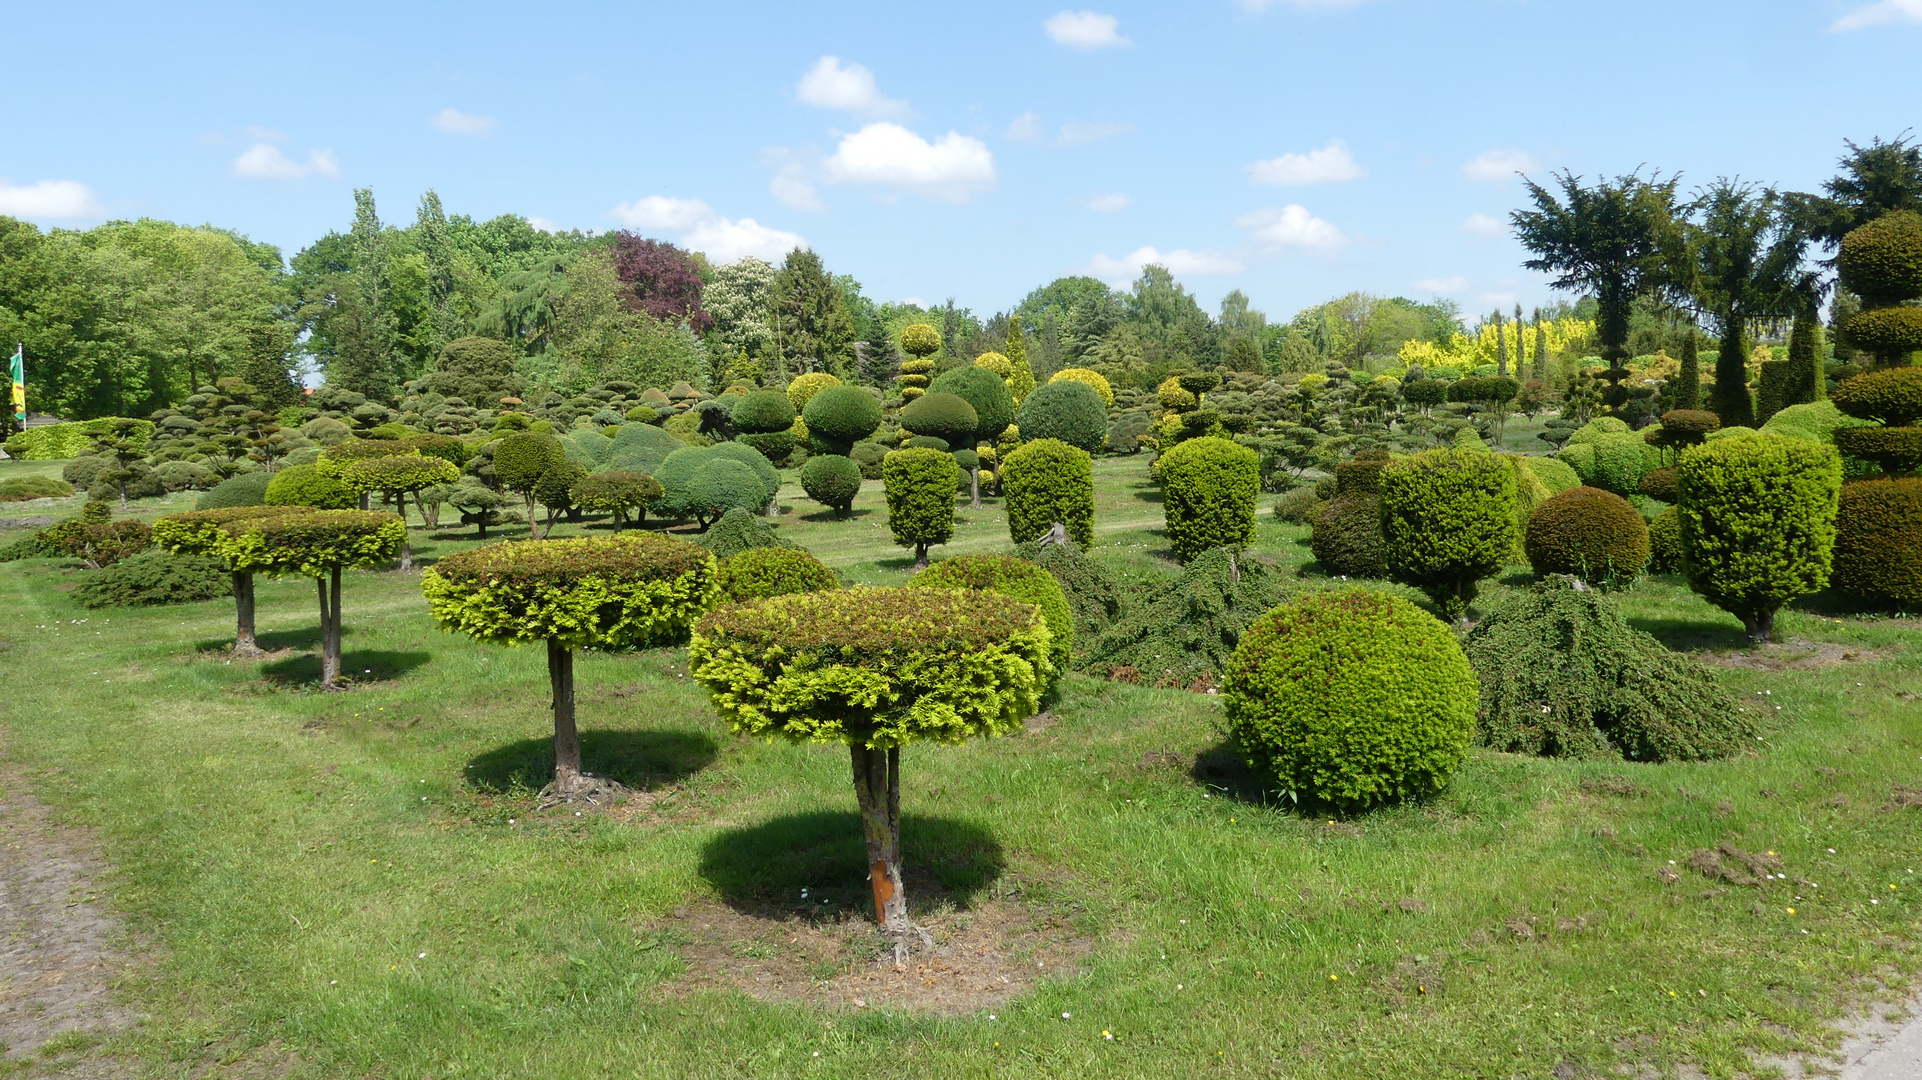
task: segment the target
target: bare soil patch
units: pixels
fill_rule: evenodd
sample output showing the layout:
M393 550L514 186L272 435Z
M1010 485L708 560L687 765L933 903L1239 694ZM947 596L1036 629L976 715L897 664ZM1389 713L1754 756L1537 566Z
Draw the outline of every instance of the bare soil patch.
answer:
M1715 650L1698 653L1697 658L1706 663L1720 666L1772 672L1787 671L1824 670L1853 664L1874 663L1886 659L1889 653L1878 649L1825 642L1792 641L1788 642L1769 642L1743 650Z

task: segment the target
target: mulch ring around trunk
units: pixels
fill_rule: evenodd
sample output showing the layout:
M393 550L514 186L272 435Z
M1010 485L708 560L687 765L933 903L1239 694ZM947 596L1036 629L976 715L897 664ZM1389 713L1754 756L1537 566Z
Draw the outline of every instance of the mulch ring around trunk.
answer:
M1707 651L1695 654L1697 659L1712 665L1769 672L1789 670L1822 670L1860 663L1875 663L1888 658L1891 653L1885 650L1827 642L1791 641L1763 643L1747 649L1724 651Z

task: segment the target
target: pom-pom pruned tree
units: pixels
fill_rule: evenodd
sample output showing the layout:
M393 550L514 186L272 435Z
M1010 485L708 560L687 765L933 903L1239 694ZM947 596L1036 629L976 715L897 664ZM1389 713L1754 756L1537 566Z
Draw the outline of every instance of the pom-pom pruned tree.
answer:
M220 556L237 571L277 574L298 573L316 579L322 620L322 690L338 689L340 676L342 616L342 570L380 565L395 556L406 540L405 525L398 516L383 512L343 510L268 515L239 519L224 524Z
M194 511L157 518L153 526L153 540L156 545L176 555L205 557L221 561L231 575L236 608L236 635L232 651L235 656L251 657L260 655L255 626L255 590L252 570L237 569L225 556L223 545L227 540L225 528L231 524L257 518L307 512L307 507L272 506L240 507Z

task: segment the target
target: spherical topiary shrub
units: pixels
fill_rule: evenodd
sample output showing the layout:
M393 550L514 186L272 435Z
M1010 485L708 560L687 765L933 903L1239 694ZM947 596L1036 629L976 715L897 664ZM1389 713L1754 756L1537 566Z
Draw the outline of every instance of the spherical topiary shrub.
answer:
M790 401L797 413L804 411L809 400L818 392L826 387L843 385L839 377L823 372L814 372L799 376L790 383L786 391Z
M830 508L837 518L848 518L854 500L860 492L863 480L861 467L848 457L832 454L821 454L810 458L800 469L800 484L808 497Z
M1465 759L1475 731L1478 693L1477 680L1452 630L1409 601L1381 593L1351 590L1313 595L1275 608L1252 623L1227 665L1222 689L1230 736L1250 762L1296 796L1349 811L1438 792Z
M1643 516L1622 497L1596 488L1582 486L1556 495L1537 507L1529 519L1523 542L1528 560L1537 575L1566 574L1606 589L1626 585L1643 572L1650 558L1650 538Z
M1828 582L1841 477L1840 459L1834 448L1790 437L1754 434L1716 439L1684 452L1679 465L1679 508L1687 575L1694 591L1741 619L1751 641L1769 641L1776 610L1796 597L1822 589Z
M994 442L1015 420L1015 405L1006 384L989 370L970 365L953 369L937 377L929 387L929 394L954 394L967 401L977 414L977 423L972 436L964 444L970 447L979 442Z
M74 598L87 608L150 606L204 601L233 595L234 582L225 565L217 559L195 555L178 555L165 550L153 549L123 559L88 575L73 591Z
M1393 462L1381 476L1385 567L1392 578L1427 590L1449 619L1463 618L1481 579L1499 571L1516 545L1515 474L1502 459L1485 451L1438 449Z
M663 496L665 492L661 483L653 477L644 473L611 470L590 474L576 480L570 493L571 503L584 509L611 513L615 532L618 536L624 526L628 514L632 513L637 523L644 523L648 506Z
M1893 427L1913 426L1922 416L1922 368L1912 366L1865 373L1841 383L1830 396L1833 403L1847 415Z
M956 394L944 392L930 392L912 401L901 409L899 419L903 428L920 437L939 439L950 448L972 448L979 423L978 414L968 401Z
M1652 573L1678 573L1682 571L1684 562L1679 509L1672 505L1648 524L1650 555L1648 570Z
M687 448L672 453L654 474L663 487L663 493L655 502L654 509L665 517L692 518L703 532L731 508L755 514L765 509L768 499L767 487L762 478L747 464L737 459L716 455L717 448ZM758 458L758 452L741 448Z
M303 506L321 509L353 509L359 500L353 489L338 479L322 474L315 465L286 466L273 474L264 492L264 506Z
M1047 534L1056 522L1063 525L1074 542L1084 548L1093 546L1094 488L1091 455L1086 451L1058 440L1044 439L1023 444L1002 463L1002 484L1011 539L1018 544L1036 540ZM1046 388L1040 389L1029 400L1039 396Z
M200 495L195 502L195 510L207 510L264 505L266 492L276 474L264 471L256 471L235 476L223 481Z
M906 325L901 331L900 344L902 351L912 357L921 358L932 355L941 349L942 343L939 331L933 326L924 322Z
M1838 588L1911 606L1922 605L1922 477L1853 481L1841 487L1831 581Z
M1158 462L1163 491L1165 519L1175 557L1184 564L1208 549L1220 546L1245 546L1253 541L1260 484L1258 458L1255 452L1226 439L1209 436L1183 441L1159 457Z
M1922 216L1912 211L1895 211L1878 217L1844 236L1835 262L1843 285L1860 296L1868 307L1878 307L1896 304L1922 295Z
M1094 390L1103 403L1104 408L1112 408L1116 400L1110 382L1100 373L1087 368L1066 368L1056 372L1049 381L1076 381L1084 383Z
M782 482L780 473L762 454L740 444L720 443L707 449L711 460L735 460L748 467L762 484L764 492L764 502L773 500L777 495Z
M1679 495L1678 482L1678 470L1673 466L1667 466L1645 473L1639 484L1639 493L1650 498L1669 503L1675 502Z
M814 450L819 453L848 454L854 444L870 437L882 422L883 412L880 404L871 394L858 387L828 387L811 396L802 414Z
M736 398L731 409L730 420L736 432L736 440L756 449L772 462L784 461L792 452L796 441L791 429L798 414L787 394L774 390L758 390Z
M890 448L873 441L859 441L852 446L847 456L859 467L863 480L880 480L882 476L882 463Z
M883 478L891 531L897 544L914 548L916 570L928 565L928 549L951 538L954 526L955 496L961 472L951 454L931 448L910 448L889 453L883 461Z
M1051 633L1050 658L1057 673L1065 671L1073 651L1074 616L1064 590L1048 570L1015 557L1002 555L967 555L941 561L916 574L909 582L909 588L968 589L997 593L1038 607Z
M1084 382L1073 380L1053 381L1029 394L1016 414L1016 423L1024 440L1056 439L1091 453L1102 449L1107 439L1107 420L1106 409L1096 392Z
M1381 499L1369 490L1339 495L1313 517L1310 546L1323 572L1333 576L1377 578L1385 574L1382 529Z
M745 550L719 561L717 581L724 602L731 603L765 599L776 596L840 588L840 580L834 572L805 551L790 548L760 547Z

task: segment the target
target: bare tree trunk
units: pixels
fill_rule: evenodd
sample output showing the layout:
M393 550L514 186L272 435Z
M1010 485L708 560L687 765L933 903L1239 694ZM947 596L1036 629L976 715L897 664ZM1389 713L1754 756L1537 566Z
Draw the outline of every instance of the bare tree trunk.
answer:
M237 633L233 651L236 656L258 656L261 651L257 643L255 625L255 597L253 573L234 570L232 577L237 613Z
M440 503L433 504L431 515L428 508L429 504L422 498L421 491L417 489L415 493L416 499L416 504L422 519L424 528L437 531L440 508Z
M532 494L527 494L525 498L527 520L530 531L530 538L537 540L542 538L538 525L538 521L535 510L535 501Z
M340 676L341 656L341 567L330 567L327 576L317 578L322 610L322 631L323 659L321 685L323 689L337 689Z
M617 508L613 513L613 531L614 535L618 535L622 532L624 514L622 510Z
M979 469L969 469L971 497L971 509L977 510L982 509Z
M362 491L359 495L359 500L358 505L360 510L364 512L370 510L370 500L371 492L367 491Z
M926 569L929 565L928 545L924 543L916 543L916 560L912 568L917 572Z
M573 651L558 640L550 638L547 643L554 723L554 744L555 762L553 788L563 794L584 788L580 744L576 724L573 667Z
M870 866L870 875L877 923L889 931L902 932L909 930L901 871L899 795L899 749L876 750L854 743L850 745L852 770Z
M1771 641L1775 614L1772 610L1767 612L1752 613L1741 616L1748 641L1754 645Z

